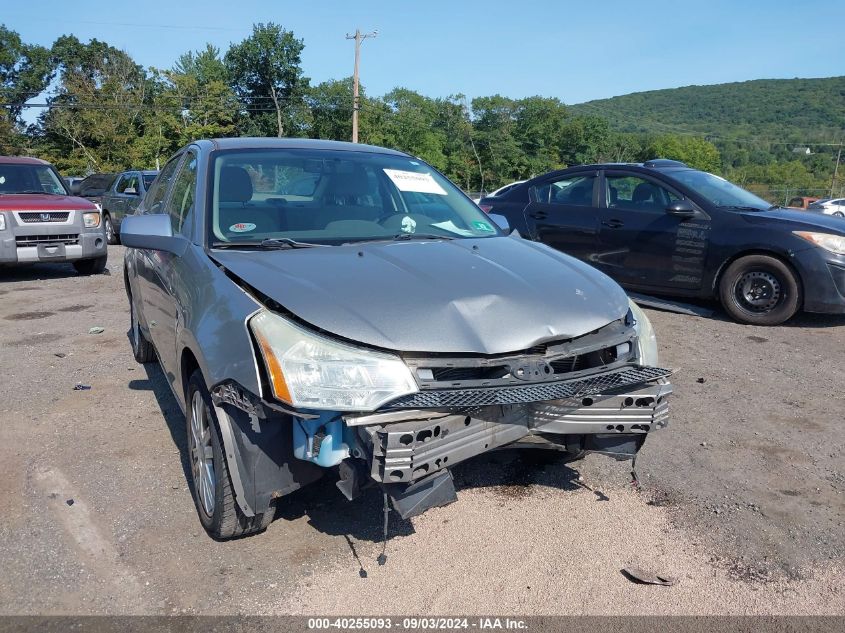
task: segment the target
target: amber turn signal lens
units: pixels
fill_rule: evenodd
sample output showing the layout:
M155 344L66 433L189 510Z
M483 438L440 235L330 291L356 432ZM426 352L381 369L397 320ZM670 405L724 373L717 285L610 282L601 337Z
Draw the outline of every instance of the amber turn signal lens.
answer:
M260 348L271 382L274 393L277 398L286 402L291 403L292 399L279 362L269 344L258 331L254 331L255 336Z

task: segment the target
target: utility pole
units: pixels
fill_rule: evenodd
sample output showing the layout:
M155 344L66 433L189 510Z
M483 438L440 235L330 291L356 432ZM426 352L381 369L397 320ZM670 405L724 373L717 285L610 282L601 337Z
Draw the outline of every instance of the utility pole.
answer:
M375 38L379 32L376 30L370 33L361 33L360 29L356 29L355 36L346 34L346 40L355 39L355 50L353 80L353 107L352 130L352 143L358 143L358 116L360 107L359 90L359 69L360 47L363 40L370 38Z
M842 142L840 141L839 147L831 184L830 193L830 197L833 198L834 196L834 188L837 180L838 172L842 150Z

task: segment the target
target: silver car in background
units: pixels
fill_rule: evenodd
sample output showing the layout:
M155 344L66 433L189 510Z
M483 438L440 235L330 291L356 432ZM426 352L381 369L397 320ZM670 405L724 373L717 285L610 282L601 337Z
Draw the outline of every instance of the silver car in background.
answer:
M166 164L134 216L125 218L120 236L127 247L124 278L130 306L132 351L139 362L159 361L186 419L194 498L201 523L213 538L223 539L262 530L271 522L278 499L330 472L350 500L370 485L382 487L403 519L456 499L450 468L463 460L502 447L554 449L574 459L592 451L633 459L650 432L668 424L669 371L658 366L655 336L646 317L611 279L591 267L542 244L524 240L481 211L448 180L423 161L396 151L347 143L293 139L201 140L184 148Z

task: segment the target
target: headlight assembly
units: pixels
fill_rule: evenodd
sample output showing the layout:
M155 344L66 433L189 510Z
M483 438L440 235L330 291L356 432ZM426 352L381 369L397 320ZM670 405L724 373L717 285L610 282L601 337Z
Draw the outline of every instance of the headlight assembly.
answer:
M345 411L371 411L400 396L416 392L418 388L409 368L399 357L335 341L311 332L269 311L261 311L250 320L250 327L256 338L267 369L274 394L277 398L299 408Z
M845 255L845 236L825 233L802 231L793 231L794 234L830 252L841 255Z
M656 335L649 319L638 305L629 299L629 306L636 322L634 326L638 336L638 358L641 365L656 367L658 366L658 351Z
M97 228L100 224L100 211L93 211L91 212L83 212L82 216L83 218L83 223L85 228Z

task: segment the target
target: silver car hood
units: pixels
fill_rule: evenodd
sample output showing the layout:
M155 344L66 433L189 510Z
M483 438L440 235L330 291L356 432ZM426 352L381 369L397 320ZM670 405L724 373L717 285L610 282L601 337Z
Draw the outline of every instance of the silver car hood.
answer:
M514 237L436 241L373 242L325 248L267 251L212 250L211 257L247 284L267 295L301 320L326 332L376 347L409 352L497 354L525 350L550 339L571 338L586 334L625 316L628 309L628 297L615 282L592 267L541 244Z

